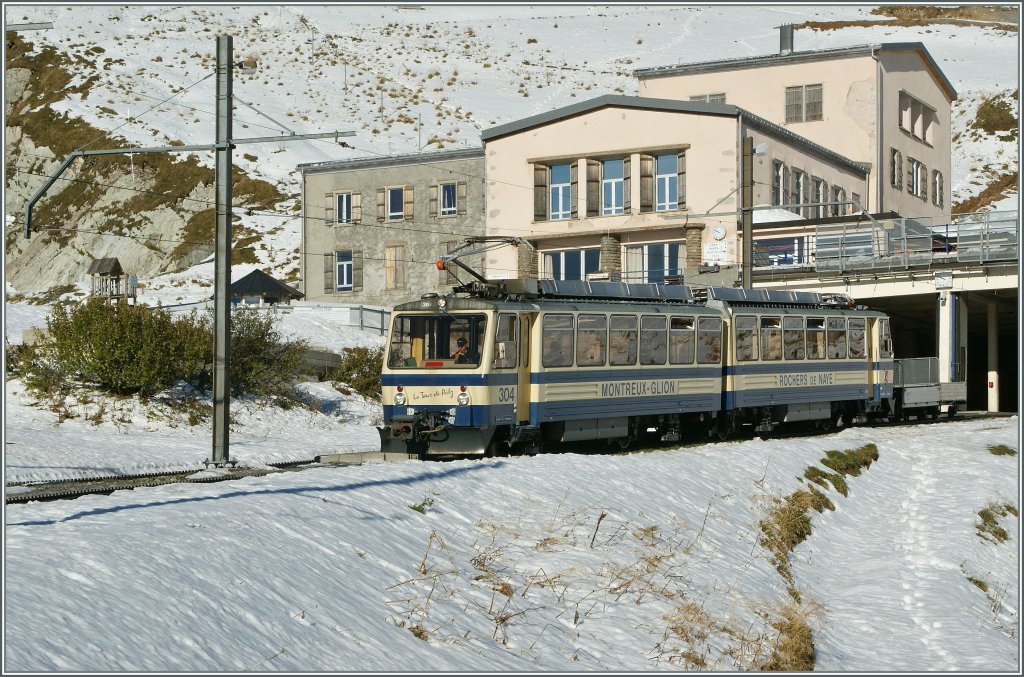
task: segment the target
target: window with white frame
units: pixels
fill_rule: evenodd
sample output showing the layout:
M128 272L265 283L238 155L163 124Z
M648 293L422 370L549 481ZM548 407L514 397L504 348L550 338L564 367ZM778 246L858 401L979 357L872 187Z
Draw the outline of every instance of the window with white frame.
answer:
M454 181L449 183L441 183L439 186L439 216L454 216L457 212L457 185Z
M339 193L336 195L337 203L337 207L336 211L337 223L347 224L352 223L352 193Z
M919 161L913 158L908 157L907 162L908 166L907 183L907 189L908 193L915 196L925 198L926 190L927 173L924 165Z
M891 186L897 190L902 190L902 155L897 149L893 148L891 150Z
M571 177L570 164L555 164L550 167L550 220L562 220L571 218Z
M805 205L808 201L808 191L806 175L802 170L796 169L792 169L792 178L791 199L794 204L799 205ZM801 211L801 207L795 207L791 210L799 214Z
M932 203L936 206L940 208L944 206L944 196L943 177L942 173L935 169L932 173Z
M810 218L821 218L824 214L824 209L823 205L827 200L827 185L824 180L813 176L811 180L812 186L812 200L815 204L809 209L809 214Z
M823 120L823 107L822 84L814 84L789 87L785 87L785 122L790 123Z
M832 217L847 215L849 205L845 204L846 198L846 192L844 188L832 185L832 202L830 214Z
M688 99L692 102L700 102L716 104L726 104L726 93L717 93L715 94L708 94L692 96Z
M772 171L771 202L773 206L780 206L784 204L785 166L783 162L778 160L774 160Z
M405 191L403 187L386 188L387 220L400 220L404 219L405 215L404 207L405 203Z
M600 248L586 248L543 252L544 268L543 272L547 278L558 280L585 280L588 274L598 272L600 265Z
M666 211L678 209L678 154L666 154L656 156L656 211Z
M405 289L407 280L406 277L407 264L407 246L403 243L394 243L385 245L385 289Z
M601 216L623 214L624 208L624 162L621 158L601 161L602 199Z
M337 268L336 283L336 287L337 291L353 291L353 252L349 250L336 251L336 264Z
M653 283L664 283L666 276L677 276L682 274L682 266L685 260L684 242L664 242L639 245L627 246L625 252L625 261L623 279L628 282Z

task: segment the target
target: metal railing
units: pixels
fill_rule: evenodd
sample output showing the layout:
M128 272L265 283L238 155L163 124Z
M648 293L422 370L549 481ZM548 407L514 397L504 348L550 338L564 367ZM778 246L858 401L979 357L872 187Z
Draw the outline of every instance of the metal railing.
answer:
M755 266L760 268L790 265L812 266L818 272L841 273L847 271L889 271L925 267L953 262L982 264L991 262L1012 261L1019 259L1019 210L958 215L951 223L936 224L932 218L900 218L832 224L808 225L807 232L784 238L769 238L764 235L755 238Z

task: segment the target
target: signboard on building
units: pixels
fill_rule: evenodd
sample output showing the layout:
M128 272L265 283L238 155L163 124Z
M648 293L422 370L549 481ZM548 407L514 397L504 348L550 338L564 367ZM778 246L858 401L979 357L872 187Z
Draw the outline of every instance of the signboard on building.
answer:
M703 262L707 264L724 264L728 263L727 259L728 249L727 243L704 243L704 249Z

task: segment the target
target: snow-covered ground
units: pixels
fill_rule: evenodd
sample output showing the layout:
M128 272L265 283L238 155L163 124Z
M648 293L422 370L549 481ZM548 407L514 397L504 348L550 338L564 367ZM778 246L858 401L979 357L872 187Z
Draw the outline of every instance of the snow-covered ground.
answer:
M763 663L780 636L774 627L787 607L804 616L813 632L817 670L833 672L955 671L1019 673L1019 457L991 454L993 444L1020 449L1017 417L894 428L861 428L808 439L734 442L620 456L567 454L444 463L407 462L320 468L212 484L170 485L65 501L5 506L5 672L127 672L318 671L451 672L750 670ZM5 446L8 477L56 468L114 470L195 462L201 433L126 433L112 426L40 424ZM853 448L876 443L880 458L857 477L848 477L849 496L826 490L836 509L812 516L812 533L789 557L801 604L795 607L760 538L758 525L775 502L807 484L800 480L807 466L819 466L827 451ZM232 449L251 463L304 455L330 435L338 445L357 444L354 432L369 426L323 426L321 418L273 419L257 435L239 434ZM1008 540L986 541L977 529L986 505L1015 510L996 519ZM26 403L9 396L7 409L21 422ZM142 438L164 443L143 448Z

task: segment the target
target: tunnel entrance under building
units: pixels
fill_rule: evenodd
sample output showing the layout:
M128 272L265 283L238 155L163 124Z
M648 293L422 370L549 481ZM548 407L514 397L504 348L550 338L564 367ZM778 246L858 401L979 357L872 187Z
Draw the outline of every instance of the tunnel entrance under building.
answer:
M1017 308L1018 289L1001 289L990 291L960 292L967 303L967 353L966 357L967 409L973 411L984 411L988 409L989 366L988 349L988 307L990 303L996 303L997 313L999 412L1017 412L1019 404L1019 341L1020 328ZM939 291L929 290L918 294L864 299L857 302L890 314L895 352L896 358L938 357Z

